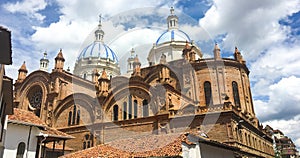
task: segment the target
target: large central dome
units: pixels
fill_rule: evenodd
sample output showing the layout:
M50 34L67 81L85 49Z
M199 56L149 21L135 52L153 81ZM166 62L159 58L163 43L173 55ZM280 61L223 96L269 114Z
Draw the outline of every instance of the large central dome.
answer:
M118 59L116 54L109 46L105 44L103 40L104 34L105 34L103 30L102 31L101 16L100 18L98 27L94 33L95 35L95 39L92 43L88 45L82 50L77 59L74 70L74 74L88 80L92 81L94 73L96 72L100 72L105 69L107 74L109 77L113 77L119 75L120 75L120 68L118 64Z
M89 45L82 50L77 60L79 60L85 58L99 58L108 59L115 62L118 62L118 60L117 56L113 50L111 48L101 41L95 41Z

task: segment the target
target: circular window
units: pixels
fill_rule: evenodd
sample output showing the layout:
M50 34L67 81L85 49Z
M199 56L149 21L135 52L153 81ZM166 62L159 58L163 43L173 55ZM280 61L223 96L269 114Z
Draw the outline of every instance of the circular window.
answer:
M29 109L33 111L38 110L36 109L40 109L42 102L42 97L43 95L42 90L40 86L33 86L35 87L31 88L29 92L27 97L29 102Z

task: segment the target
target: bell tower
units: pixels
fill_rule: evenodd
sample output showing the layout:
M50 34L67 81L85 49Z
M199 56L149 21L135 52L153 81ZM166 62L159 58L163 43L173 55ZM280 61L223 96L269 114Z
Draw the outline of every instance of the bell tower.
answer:
M132 73L134 68L133 67L134 60L135 56L135 51L133 47L130 52L130 56L127 60L127 73Z
M48 72L49 59L48 61L47 57L47 53L45 50L44 55L45 56L41 59L40 60L40 69L41 71L45 71Z

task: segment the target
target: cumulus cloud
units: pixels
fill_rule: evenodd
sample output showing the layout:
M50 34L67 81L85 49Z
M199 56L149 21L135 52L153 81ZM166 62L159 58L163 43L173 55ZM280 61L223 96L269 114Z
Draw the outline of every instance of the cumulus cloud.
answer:
M300 133L297 131L300 131L300 125L299 127L300 121L300 115L297 115L293 117L293 118L285 120L273 120L267 121L262 124L266 125L270 125L273 129L279 129L287 136L291 138L297 147L299 147L300 145Z
M265 101L261 100L257 100L254 102L256 106L255 106L258 117L263 121L265 121L275 119L290 119L300 113L300 104L299 106L300 98L300 78L298 78L294 76L289 76L291 77L283 78L278 82L273 84L268 87L263 87L269 90L268 91L267 95L269 96L269 100Z
M25 14L30 17L33 18L38 19L36 20L42 21L45 17L45 16L37 12L46 8L47 4L48 3L44 0L23 0L22 2L18 1L14 3L7 3L2 6L8 11L14 13L20 13Z
M300 2L297 0L292 0L287 3L284 1L262 0L255 0L251 1L241 0L226 1L220 0L214 0L212 7L206 12L204 18L200 19L199 24L207 30L214 37L220 34L228 33L227 34L223 41L225 49L233 50L233 46L237 46L244 50L244 55L248 61L256 58L260 55L261 51L267 49L270 45L282 42L287 36L289 32L289 28L279 24L279 20L298 11L300 6Z
M122 1L111 7L111 3L90 1L85 2L79 1L72 1L68 2L64 1L58 1L60 8L61 15L58 22L53 23L45 27L34 27L35 33L31 36L31 40L38 44L36 49L41 50L46 50L50 53L49 58L54 57L59 49L59 48L63 48L63 52L66 59L66 67L70 67L72 71L76 58L82 49L94 40L94 30L96 29L98 21L98 14L102 13L104 19L102 19L102 28L105 33L104 40L117 54L121 58L128 57L129 52L132 47L135 47L140 57L143 64L147 64L146 57L152 45L160 34L159 31L167 29L166 18L169 14L169 8L156 1L150 1L146 3L136 3L132 5L128 2ZM125 65L121 67L126 69ZM180 10L176 12L180 13ZM49 65L52 66L53 63ZM124 65L125 63L120 63Z

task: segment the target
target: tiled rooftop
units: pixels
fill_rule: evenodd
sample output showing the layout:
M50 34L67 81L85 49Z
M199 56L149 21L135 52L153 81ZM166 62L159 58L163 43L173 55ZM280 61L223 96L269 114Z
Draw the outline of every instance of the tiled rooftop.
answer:
M35 125L41 127L47 126L46 124L33 113L29 111L24 110L16 108L14 108L14 112L13 115L8 115L8 122L10 122L22 124L26 124Z
M62 138L68 139L75 138L71 136L54 128L52 128L48 126L38 117L33 113L32 112L16 108L14 108L14 114L12 115L8 115L8 122L11 123L35 126L43 128L43 130L41 131L43 134L47 134L49 137Z

